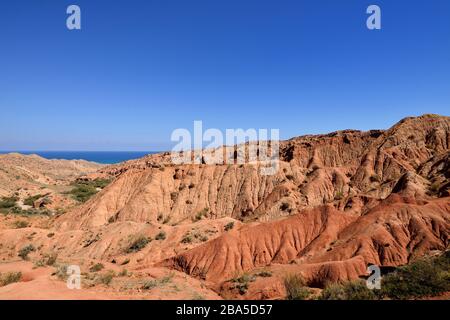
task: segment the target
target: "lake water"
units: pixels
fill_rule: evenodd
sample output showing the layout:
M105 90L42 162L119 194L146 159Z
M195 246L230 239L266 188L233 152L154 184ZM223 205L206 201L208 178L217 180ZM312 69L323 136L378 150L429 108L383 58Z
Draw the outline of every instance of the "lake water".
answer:
M101 152L93 151L13 151L22 154L36 154L44 158L49 159L57 159L76 160L80 159L105 164L113 164L133 159L137 159L149 154L153 154L158 152L136 151L99 151ZM0 151L0 154L9 153L12 151Z

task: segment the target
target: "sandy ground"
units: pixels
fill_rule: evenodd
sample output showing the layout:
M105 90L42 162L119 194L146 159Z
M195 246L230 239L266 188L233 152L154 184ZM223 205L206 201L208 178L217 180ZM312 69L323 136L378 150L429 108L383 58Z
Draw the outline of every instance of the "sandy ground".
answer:
M58 279L52 274L56 268L50 267L45 267L35 268L32 263L23 261L0 263L0 273L14 271L18 271L22 272L22 280L17 283L13 283L0 288L0 300L125 300L136 300L145 299L158 300L163 299L168 300L177 299L220 299L220 297L212 291L203 286L196 280L192 279L188 279L183 275L178 273L174 275L173 279L171 284L164 287L160 287L147 291L122 291L114 282L108 287L103 285L87 288L82 284L82 289L69 289L64 281ZM148 272L154 276L166 274L168 270L155 269Z

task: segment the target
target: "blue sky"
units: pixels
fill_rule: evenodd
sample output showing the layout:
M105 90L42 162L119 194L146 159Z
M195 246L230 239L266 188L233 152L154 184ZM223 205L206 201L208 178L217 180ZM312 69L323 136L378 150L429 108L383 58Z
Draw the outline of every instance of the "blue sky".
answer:
M359 129L386 128L406 116L427 113L450 115L450 0L391 1L371 0L291 0L117 0L53 0L17 0L0 3L0 150L161 150L170 148L170 134L176 128L192 128L194 120L203 120L204 126L210 128L279 128L282 138L311 133L321 133L350 128ZM80 5L82 13L82 31L69 31L66 27L66 7L71 4ZM380 5L382 12L382 30L372 32L366 28L366 8L371 4Z

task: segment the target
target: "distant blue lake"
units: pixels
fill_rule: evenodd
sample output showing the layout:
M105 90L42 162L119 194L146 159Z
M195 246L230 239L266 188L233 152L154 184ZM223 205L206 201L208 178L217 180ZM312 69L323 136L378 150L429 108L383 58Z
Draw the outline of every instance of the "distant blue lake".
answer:
M113 164L133 159L137 159L149 154L154 154L158 152L136 151L69 151L14 151L15 152L23 154L36 154L44 158L49 159L84 160L91 161L104 164ZM0 154L10 153L11 151L0 151Z

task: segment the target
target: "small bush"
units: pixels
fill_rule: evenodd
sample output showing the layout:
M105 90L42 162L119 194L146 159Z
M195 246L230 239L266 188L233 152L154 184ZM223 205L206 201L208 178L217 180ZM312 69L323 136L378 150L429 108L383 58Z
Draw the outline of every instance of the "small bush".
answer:
M27 221L21 220L17 220L19 221L15 221L14 224L13 224L16 229L26 228L29 227L29 223Z
M231 223L226 224L224 228L225 231L228 231L233 229L234 227L234 222L229 222Z
M256 275L260 277L266 277L264 278L271 277L272 277L272 272L265 270L260 272Z
M167 284L172 281L172 279L174 275L173 273L169 273L169 274L159 279L146 281L141 288L145 290L150 290L157 287L166 285Z
M247 292L250 283L255 281L257 276L246 274L243 275L237 278L231 280L234 284L232 287L232 289L238 289L239 293L242 295L243 295Z
M206 217L209 211L209 208L204 208L203 210L199 211L196 215L192 220L194 221L192 222L196 222L201 220L205 217Z
M39 267L48 266L52 266L56 263L58 255L56 254L58 253L51 253L47 254L44 254L40 260L35 263L35 265Z
M132 239L130 243L126 249L126 253L130 253L137 252L141 250L147 246L152 240L151 238L141 235L140 235Z
M435 194L439 193L440 188L440 184L436 182L435 182L430 185L429 190L431 194Z
M100 263L96 263L95 265L91 266L89 270L91 271L89 272L97 272L102 270L103 268L104 270L104 265Z
M11 208L15 206L18 199L17 197L2 197L0 201L0 208L6 209Z
M28 260L28 255L32 252L36 250L34 246L31 244L28 245L19 250L18 256L22 258L24 260Z
M188 233L184 235L181 241L181 242L185 244L189 244L193 242L194 238L193 237L190 233Z
M379 299L374 291L369 289L364 281L354 281L341 284L332 284L326 287L322 292L318 300L374 300Z
M39 194L38 195L32 196L29 197L24 200L24 205L33 206L35 201L43 197L43 195Z
M289 203L285 202L283 202L280 207L280 210L285 211L287 211L290 207Z
M18 282L20 281L22 277L22 273L20 272L8 272L4 273L0 273L0 287L8 285L12 283Z
M162 231L155 236L155 240L165 240L166 238L166 233L163 231Z
M96 277L95 280L96 283L103 284L107 286L109 286L115 276L115 273L111 270L107 272Z
M60 264L56 266L56 270L55 271L52 275L54 275L60 280L67 280L69 276L67 273L68 269L68 266L64 264Z
M305 283L302 277L298 275L295 274L287 276L284 280L284 285L286 290L287 296L285 297L289 300L306 300L311 294L311 293L310 289L305 286Z

